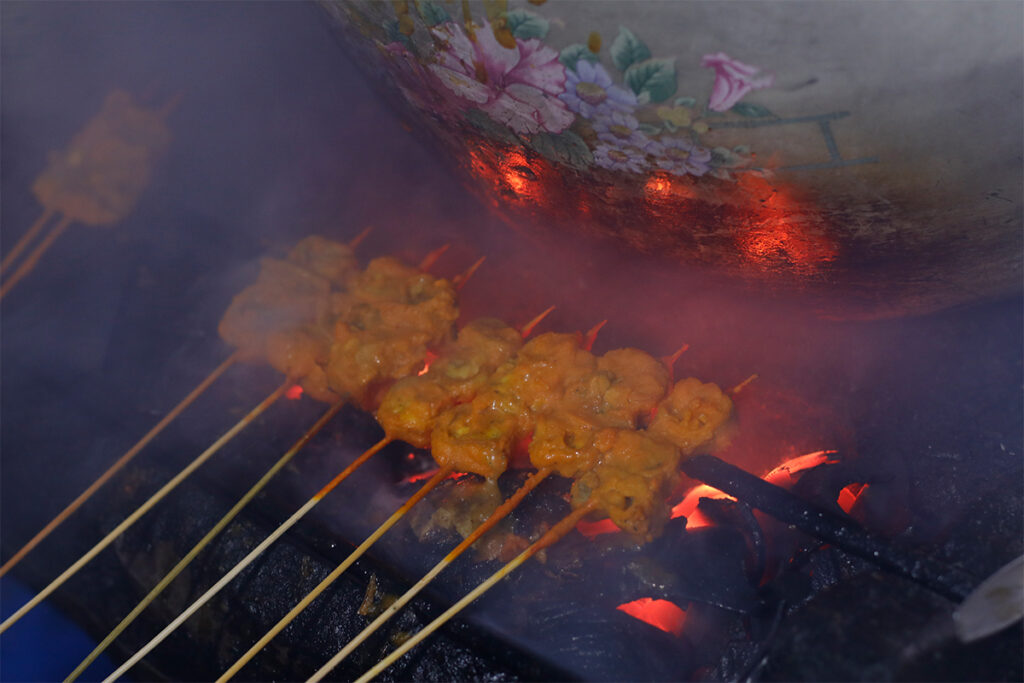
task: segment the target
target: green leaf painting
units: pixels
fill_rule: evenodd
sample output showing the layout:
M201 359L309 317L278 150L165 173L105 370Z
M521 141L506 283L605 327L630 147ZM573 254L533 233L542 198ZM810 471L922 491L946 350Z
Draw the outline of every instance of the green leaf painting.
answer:
M625 71L632 65L650 59L651 55L649 48L630 31L624 27L620 27L620 32L610 47L610 52L613 62L619 70Z
M549 30L549 22L541 16L526 10L518 9L506 12L502 15L506 21L506 26L515 38L525 40L533 38L542 39L546 36Z
M541 133L533 136L530 141L531 146L541 155L553 161L560 162L581 170L593 163L593 155L586 142L577 134L567 130L559 134Z
M757 104L743 102L739 102L730 109L730 111L745 117L756 118L775 117L776 115L765 107Z
M624 78L626 83L639 98L645 93L651 102L660 102L666 100L675 93L677 86L677 77L673 58L668 59L654 58L633 64L625 71Z
M563 49L560 53L559 60L565 67L574 71L580 59L585 59L592 62L597 62L599 58L584 45L580 44L572 44Z

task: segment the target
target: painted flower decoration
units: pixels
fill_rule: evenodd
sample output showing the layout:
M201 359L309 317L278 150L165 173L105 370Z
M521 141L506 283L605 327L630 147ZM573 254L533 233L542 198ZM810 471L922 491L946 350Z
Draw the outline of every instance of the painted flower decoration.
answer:
M599 64L582 59L577 62L576 69L567 71L567 78L564 91L558 96L571 110L586 118L592 118L598 113L608 113L612 111L631 112L638 105L635 93L613 84L610 74Z
M388 57L392 65L392 73L395 79L395 83L399 90L408 101L420 110L443 119L452 120L458 117L461 110L452 99L443 96L443 91L436 86L438 80L418 62L414 55L399 42L393 42L381 47L381 51Z
M774 81L774 77L770 74L757 77L760 69L735 60L724 53L720 53L704 55L701 62L702 67L714 69L716 78L709 100L708 108L713 111L724 112L731 108L750 91L770 87Z
M472 42L458 23L447 22L431 29L432 34L442 45L438 62L427 67L451 91L519 134L531 134L542 132L558 133L567 128L575 118L558 96L565 89L566 73L556 51L543 45L537 39L523 40L516 39L514 48L503 47L497 40L489 24L485 21L476 31Z
M679 137L675 138L663 138L651 146L650 151L655 157L656 164L661 168L675 175L685 175L702 176L710 170L710 164L712 155L710 150L699 146L685 138Z
M593 127L599 139L614 145L630 145L643 149L651 142L646 135L638 129L639 124L637 118L630 114L616 111L611 111L593 121Z
M594 162L598 165L608 169L639 173L648 167L649 163L643 150L637 147L629 145L614 145L600 142L593 151Z

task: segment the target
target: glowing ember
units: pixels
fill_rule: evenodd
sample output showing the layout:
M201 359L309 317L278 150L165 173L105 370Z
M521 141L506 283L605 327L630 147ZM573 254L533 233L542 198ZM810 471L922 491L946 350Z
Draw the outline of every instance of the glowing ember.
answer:
M668 633L678 636L682 633L686 617L686 611L670 601L650 598L642 598L635 601L619 605L617 609L629 615Z
M421 473L411 475L407 477L400 482L402 484L407 484L416 483L428 479L436 474L439 470L439 468L435 468ZM458 479L466 476L466 473L453 472L444 479Z
M596 522L581 521L577 523L576 529L583 535L588 538L593 538L602 534L618 532L619 528L609 519L604 519Z
M837 461L828 457L837 452L833 450L821 450L795 457L784 462L762 477L771 484L788 488L797 482L800 473L823 464L833 464ZM673 507L671 514L672 518L687 517L687 529L695 529L714 524L697 509L701 498L736 500L734 498L706 484L700 484L687 492L682 501Z
M843 488L838 495L837 502L840 507L849 515L853 507L859 498L869 487L867 484L857 483L852 483Z
M424 367L417 373L419 377L420 376L425 375L428 371L432 363L439 355L430 351L427 351L424 362Z
M825 464L836 464L837 460L828 458L837 451L832 450L822 450L795 457L781 464L762 477L767 481L778 486L789 487L796 483L799 474L806 470Z
M671 518L687 517L687 529L694 529L712 525L714 523L696 509L701 498L722 499L734 500L736 499L706 484L700 484L687 492L682 501L672 508Z
M299 385L294 385L287 390L285 394L286 397L291 400L296 400L300 398L303 394L303 388Z

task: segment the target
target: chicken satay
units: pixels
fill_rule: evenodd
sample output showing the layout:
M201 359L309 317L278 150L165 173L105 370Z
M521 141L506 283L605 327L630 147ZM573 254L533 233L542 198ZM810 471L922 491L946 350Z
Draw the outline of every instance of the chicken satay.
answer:
M548 467L565 477L574 478L596 466L602 457L594 441L598 431L607 428L635 429L651 416L668 389L669 371L664 364L641 350L628 348L611 351L597 359L596 369L566 388L563 399L551 410L536 417L536 428L529 449L531 463L539 469Z
M330 390L366 409L374 409L388 386L396 380L416 373L422 366L429 349L438 348L450 339L458 312L454 287L447 280L434 277L385 256L371 261L366 270L354 278L348 291L335 297L334 310L337 315L333 328L332 343L325 372Z
M554 408L563 399L566 389L594 371L597 365L594 356L580 346L580 336L576 334L545 333L525 344L516 356L498 368L485 388L471 402L455 406L439 416L431 436L432 454L439 464L459 471L475 473L494 480L507 469L509 460L516 448L534 433L537 415Z
M573 504L578 507L591 503L599 513L606 515L622 529L643 540L649 540L658 534L670 515L665 500L678 480L678 466L682 458L713 449L732 413L732 402L716 385L689 378L677 382L667 397L661 401L647 430L602 429L594 435L591 443L596 453L597 464L579 476L573 485Z
M715 384L702 382L695 378L686 378L676 383L667 397L659 405L649 427L651 433L676 445L686 457L714 450L719 446L716 442L724 434L723 430L732 414L733 404L729 397Z
M95 226L115 224L131 212L151 178L154 165L169 145L171 134L164 120L164 113L138 105L130 94L121 90L114 90L106 98L99 113L73 138L66 150L51 153L48 166L33 183L32 191L44 207L64 214L72 220Z
M522 344L520 333L497 319L482 318L467 324L458 334L454 342L443 348L424 373L401 378L387 391L377 411L377 419L388 435L418 448L429 448L431 432L438 416L452 406L469 401L480 391L496 368L512 357Z
M302 240L292 251L287 259L262 258L260 272L256 282L243 290L233 299L219 325L220 336L228 343L241 351L244 360L253 361L266 359L268 355L268 340L275 335L287 335L302 328L327 326L334 307L333 302L338 288L353 277L357 268L352 250L346 245L315 236ZM280 358L286 339L278 339L274 356ZM286 368L277 368L287 373Z

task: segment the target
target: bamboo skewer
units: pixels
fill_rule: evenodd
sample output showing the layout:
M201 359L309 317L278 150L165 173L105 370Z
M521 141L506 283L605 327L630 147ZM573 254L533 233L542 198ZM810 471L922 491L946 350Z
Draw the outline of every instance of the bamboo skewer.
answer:
M524 339L530 335L535 327L557 307L553 305L543 311L534 318L522 326L520 330L521 335Z
M79 508L102 486L119 471L139 452L205 391L217 379L238 360L238 352L225 360L204 379L135 444L116 461L87 488L18 551L0 567L0 578L4 575L28 553Z
M279 633L285 628L353 564L416 504L451 473L451 469L443 468L437 472L393 514L383 523L336 568L329 574L223 674L217 679L218 683L226 682L257 654Z
M14 262L23 250L28 247L42 229L54 214L55 212L52 207L46 207L37 219L25 233L4 256L2 262L0 262L0 274L3 274Z
M286 380L260 403L151 497L59 576L0 625L1 634L43 600L110 544L200 466L283 395L290 385L290 380Z
M300 438L245 494L220 520L160 581L78 666L65 680L66 683L74 680L84 672L88 667L146 608L237 515L296 454L337 414L344 405L344 401L338 401L331 406Z
M30 273L42 256L71 223L72 218L64 214L50 231L25 258L17 269L5 280L0 288L0 300L4 297L20 280Z
M312 497L229 571L160 632L108 677L104 683L114 680L125 673L166 638L200 608L236 577L264 551L299 521L329 493L371 457L391 442L390 437L384 437L362 454Z
M541 550L553 544L574 528L577 522L592 510L591 506L587 505L572 512L556 524L547 532L512 560L479 585L445 612L418 632L359 678L355 683L365 683L382 672L466 607L486 592L497 583ZM309 683L320 681L333 667L330 662L309 678Z
M327 674L332 670L373 633L411 600L450 564L499 522L516 508L523 498L551 473L552 469L544 468L535 473L482 523L414 585L409 589L347 644L316 673L313 680ZM234 672L230 671L224 676L228 676Z

